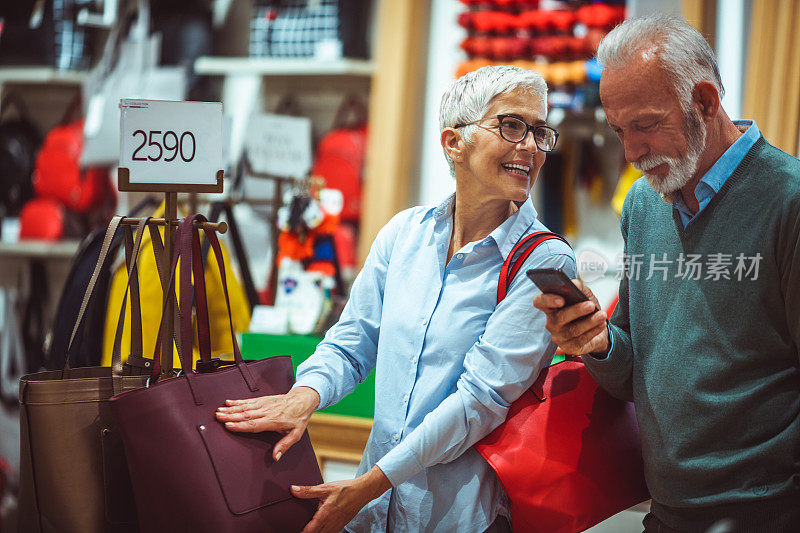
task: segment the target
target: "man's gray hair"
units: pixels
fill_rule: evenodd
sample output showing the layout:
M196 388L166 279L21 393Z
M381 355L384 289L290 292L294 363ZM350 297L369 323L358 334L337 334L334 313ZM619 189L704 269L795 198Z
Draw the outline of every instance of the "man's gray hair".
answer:
M694 88L700 81L708 81L714 84L721 98L725 94L714 52L704 37L681 17L673 15L658 14L639 18L629 19L616 27L603 38L598 50L598 60L605 67L622 68L644 51L652 51L673 86L671 87L686 113L690 111Z
M545 113L547 108L547 86L542 76L533 71L509 65L487 66L468 73L454 81L443 94L440 105L439 114L440 133L445 128L478 120L483 117L497 96L515 91L521 91L540 98ZM476 126L471 124L460 129L464 140L469 143ZM451 175L455 176L453 162L445 151L445 156L450 168Z

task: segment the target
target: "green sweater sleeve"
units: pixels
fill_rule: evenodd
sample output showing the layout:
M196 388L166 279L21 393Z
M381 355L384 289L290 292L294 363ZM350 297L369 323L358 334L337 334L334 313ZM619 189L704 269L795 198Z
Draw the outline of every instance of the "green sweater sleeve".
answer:
M784 296L786 319L800 361L800 201L795 201L787 206L783 218L783 230L780 235L778 246L779 267L781 291Z

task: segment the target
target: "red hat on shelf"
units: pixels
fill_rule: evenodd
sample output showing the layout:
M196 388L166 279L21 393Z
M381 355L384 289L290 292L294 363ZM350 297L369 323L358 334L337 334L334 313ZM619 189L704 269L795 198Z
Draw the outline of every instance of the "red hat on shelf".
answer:
M479 56L486 57L490 55L492 50L492 46L490 38L482 36L475 37L470 37L463 40L460 47L470 56Z
M576 16L574 11L566 10L554 10L549 12L549 26L553 29L559 32L569 32L576 21Z
M489 40L490 42L491 51L490 56L496 59L506 60L519 58L524 54L527 48L527 40L514 37L497 37Z
M516 18L517 25L518 29L526 29L538 32L543 32L547 30L549 23L549 15L547 11L537 10L528 10L520 13Z
M622 22L625 18L625 9L621 6L612 6L600 3L596 3L590 5L584 6L578 9L575 14L578 21L591 28L595 28L610 29L614 26Z
M468 30L473 28L473 12L469 11L466 11L459 14L457 19L457 23L461 26Z

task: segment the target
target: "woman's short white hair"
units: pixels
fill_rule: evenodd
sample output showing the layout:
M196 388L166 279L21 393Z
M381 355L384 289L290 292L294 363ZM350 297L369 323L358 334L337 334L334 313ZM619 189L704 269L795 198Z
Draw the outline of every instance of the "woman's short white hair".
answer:
M658 60L672 86L671 88L683 107L685 113L690 111L694 88L700 81L709 81L716 87L721 99L724 94L724 90L714 52L706 40L698 31L679 16L663 14L657 14L627 20L608 33L600 43L597 56L599 61L604 67L617 68L623 67L644 51L652 52Z
M439 112L439 121L440 131L460 124L475 121L483 117L497 96L515 91L521 91L539 98L545 111L547 107L547 85L542 76L533 71L509 65L487 66L468 73L452 82L442 96ZM471 124L460 129L463 139L469 143L476 126ZM445 156L451 171L451 175L455 175L453 162L445 151Z

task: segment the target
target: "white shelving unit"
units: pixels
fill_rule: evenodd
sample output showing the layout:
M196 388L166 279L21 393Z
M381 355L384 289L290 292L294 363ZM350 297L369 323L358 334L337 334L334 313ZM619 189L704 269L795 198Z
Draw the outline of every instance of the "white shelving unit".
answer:
M290 76L325 76L329 75L360 76L368 77L372 75L374 70L372 62L367 60L347 59L324 61L309 59L295 59L236 57L213 57L207 56L199 58L194 64L196 74L213 75Z
M72 85L82 83L85 78L87 73L85 71L63 70L50 67L30 66L23 67L0 67L0 85L6 83L29 84L61 84Z
M237 161L242 152L247 124L250 116L260 108L259 102L263 92L266 78L275 77L296 77L300 78L329 77L370 78L374 72L374 65L370 60L348 59L327 60L307 59L287 59L267 57L219 57L205 56L197 59L194 65L195 73L203 75L224 76L222 99L225 115L232 117L232 123L229 154L232 161Z

